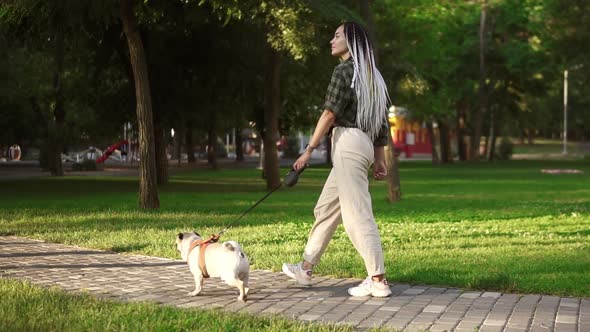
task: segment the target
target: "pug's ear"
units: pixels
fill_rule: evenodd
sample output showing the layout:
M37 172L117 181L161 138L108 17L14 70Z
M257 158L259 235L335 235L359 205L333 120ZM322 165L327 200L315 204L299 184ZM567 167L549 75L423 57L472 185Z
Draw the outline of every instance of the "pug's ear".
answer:
M178 239L181 240L183 239L183 233L179 233L178 235Z
M195 235L199 236L200 237L201 237L200 234L195 231L193 231Z

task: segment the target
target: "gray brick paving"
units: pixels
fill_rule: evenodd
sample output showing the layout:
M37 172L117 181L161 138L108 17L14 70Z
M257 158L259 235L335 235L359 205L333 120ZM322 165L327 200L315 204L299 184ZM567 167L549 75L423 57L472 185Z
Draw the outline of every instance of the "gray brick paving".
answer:
M22 279L46 287L56 286L72 293L86 292L101 298L136 302L145 301L182 308L220 309L230 312L244 312L263 315L275 314L308 322L347 324L362 330L377 327L408 331L500 331L504 332L537 331L566 331L579 332L590 331L590 299L538 295L506 294L495 292L468 291L452 288L391 284L392 296L388 298L353 298L348 296L347 289L362 280L317 277L313 287L299 287L282 274L266 271L251 271L250 281L251 291L247 303L237 302L237 291L215 279L207 280L201 295L194 298L186 295L194 286L187 264L178 260L123 254L63 245L10 236L0 236L0 277Z

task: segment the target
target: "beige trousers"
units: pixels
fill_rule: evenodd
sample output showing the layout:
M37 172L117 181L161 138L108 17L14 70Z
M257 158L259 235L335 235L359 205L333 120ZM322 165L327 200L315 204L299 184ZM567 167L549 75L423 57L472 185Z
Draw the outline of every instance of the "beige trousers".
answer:
M334 127L332 135L332 157L333 167L327 179L314 210L315 222L311 230L303 255L303 259L312 264L317 265L321 257L339 224L342 223L354 246L364 260L368 275L373 276L385 273L383 250L377 226L373 215L371 197L369 192L368 169L374 161L374 149L372 141L364 132L356 128Z

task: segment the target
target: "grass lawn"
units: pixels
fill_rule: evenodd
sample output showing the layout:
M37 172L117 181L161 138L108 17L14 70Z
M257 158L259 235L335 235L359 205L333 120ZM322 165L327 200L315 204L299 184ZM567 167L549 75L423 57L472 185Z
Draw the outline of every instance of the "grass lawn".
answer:
M433 166L426 162L403 162L400 167L403 201L392 205L385 202L387 184L371 182L374 207L384 246L388 280L398 282L514 292L590 297L590 161L511 161L506 162ZM0 233L17 235L86 247L173 258L179 258L173 244L176 233L193 229L202 234L214 233L233 220L266 193L258 170L241 169L213 171L203 170L179 173L160 190L161 210L146 212L137 210L137 179L116 177L71 177L0 181ZM299 261L313 218L312 209L329 170L325 168L307 169L296 187L278 191L245 217L223 237L241 242L256 269L279 270L283 261ZM341 226L315 273L340 277L366 277L363 264ZM550 175L539 172L545 168L573 168L584 170L583 174Z
M352 331L351 327L311 325L274 316L262 318L244 314L229 313L213 310L178 309L149 303L123 303L99 300L89 295L72 295L57 289L47 289L20 281L0 279L0 326L4 332L19 331L57 331L61 332L76 331L250 331L335 331Z
M524 143L521 144L517 138L511 138L512 142L514 142L514 153L522 155L526 158L528 154L528 159L535 159L529 155L558 155L563 153L563 140L559 139L535 139L532 144ZM581 147L580 142L569 140L567 143L567 151L569 156L574 157L583 157L586 155L590 155L590 151ZM584 145L587 146L588 142Z

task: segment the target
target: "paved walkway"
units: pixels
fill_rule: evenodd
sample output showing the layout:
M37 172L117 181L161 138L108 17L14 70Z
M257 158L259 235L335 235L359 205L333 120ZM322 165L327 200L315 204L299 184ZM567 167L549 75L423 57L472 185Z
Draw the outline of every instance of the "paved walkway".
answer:
M375 326L411 331L487 331L590 331L590 299L586 299L539 295L506 294L494 292L465 291L460 289L399 284L392 284L393 296L385 299L371 298L352 298L347 295L347 288L361 281L353 279L334 279L318 277L313 287L309 288L298 287L282 274L259 270L251 272L251 292L247 303L237 302L236 289L222 284L216 279L207 280L202 294L194 298L186 295L194 286L192 277L186 264L178 260L123 254L63 245L10 236L0 236L0 277L25 279L35 284L45 286L57 286L68 291L86 291L101 298L117 299L127 301L150 301L179 307L218 308L229 311L242 311L256 314L265 313L275 313L305 321L334 322L353 325L360 330Z

